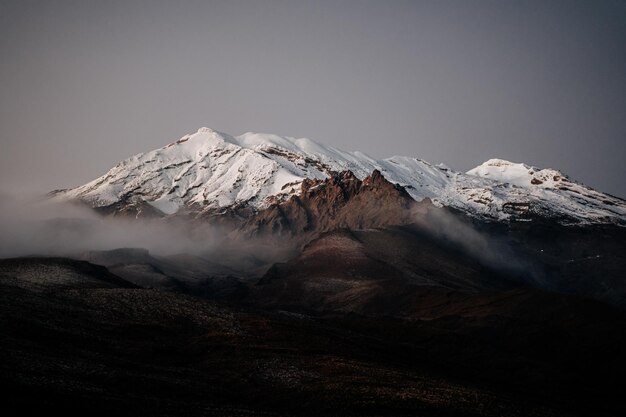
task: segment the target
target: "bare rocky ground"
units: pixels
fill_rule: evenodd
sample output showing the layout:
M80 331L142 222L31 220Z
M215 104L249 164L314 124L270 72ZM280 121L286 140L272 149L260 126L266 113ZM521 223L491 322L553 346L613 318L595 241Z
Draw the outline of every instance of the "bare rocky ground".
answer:
M111 274L106 268L67 259L26 258L0 261L0 357L3 415L23 415L59 412L69 415L242 416L543 416L622 415L625 410L621 381L626 373L626 317L622 311L596 301L526 288L476 290L414 286L408 294L416 308L393 317L376 310L331 311L328 303L303 305L297 310L275 302L273 306L245 304L238 298L212 300L169 290L140 288ZM277 273L249 291L288 279ZM457 266L480 272L479 264L458 262Z

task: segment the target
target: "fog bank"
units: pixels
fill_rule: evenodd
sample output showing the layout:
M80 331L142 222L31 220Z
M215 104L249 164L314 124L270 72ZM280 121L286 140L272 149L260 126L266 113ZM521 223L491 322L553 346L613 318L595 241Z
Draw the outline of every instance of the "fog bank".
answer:
M116 217L102 217L89 208L76 204L53 201L44 197L33 195L0 194L0 254L2 258L34 255L55 256L70 256L92 250L106 250L129 247L144 248L157 255L171 255L181 253L200 255L210 252L224 239L224 233L206 223L159 219L140 219Z

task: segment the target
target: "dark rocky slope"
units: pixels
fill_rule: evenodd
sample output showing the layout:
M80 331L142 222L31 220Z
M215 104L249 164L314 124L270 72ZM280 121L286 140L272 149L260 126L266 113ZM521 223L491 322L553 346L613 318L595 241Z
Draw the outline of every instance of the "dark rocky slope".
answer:
M72 281L48 286L45 291L25 285L36 270L44 278L52 264L65 268L74 261L54 260L14 260L1 262L0 291L0 380L3 396L3 414L61 413L65 415L246 416L547 416L620 415L625 412L619 382L626 369L623 353L626 349L625 315L599 303L534 291L515 291L468 294L453 291L423 292L424 301L411 320L386 317L365 317L353 314L311 316L284 312L259 311L153 289L136 289L121 281L114 285L106 279L97 284L92 273L71 265Z

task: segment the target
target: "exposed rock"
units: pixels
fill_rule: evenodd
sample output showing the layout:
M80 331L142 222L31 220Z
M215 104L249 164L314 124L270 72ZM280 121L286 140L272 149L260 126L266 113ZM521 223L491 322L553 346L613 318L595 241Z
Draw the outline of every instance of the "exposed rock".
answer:
M304 236L339 229L349 229L356 230L378 228L393 225L409 224L414 222L418 213L434 208L429 200L417 202L401 187L386 180L378 170L374 170L372 174L361 181L351 171L335 172L327 180L313 180L305 179L302 184L300 195L293 196L285 202L273 205L246 220L241 229L244 235L253 236L270 234L292 236Z

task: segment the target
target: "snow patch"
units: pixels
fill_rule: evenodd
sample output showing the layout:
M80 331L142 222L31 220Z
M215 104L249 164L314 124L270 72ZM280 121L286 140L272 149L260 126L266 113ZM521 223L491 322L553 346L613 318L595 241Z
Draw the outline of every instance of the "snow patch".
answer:
M174 214L181 208L181 204L166 198L162 198L152 201L147 201L150 205L165 214L170 215Z

